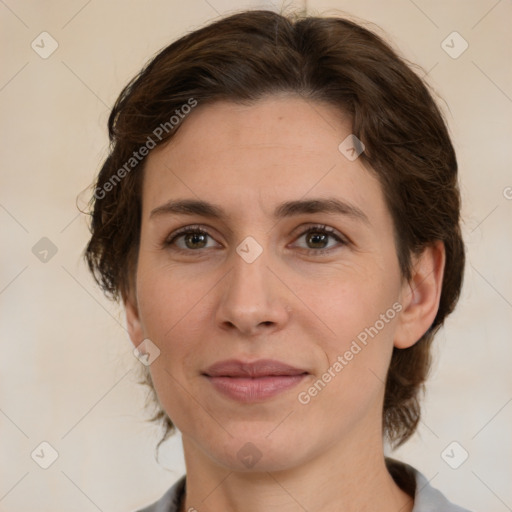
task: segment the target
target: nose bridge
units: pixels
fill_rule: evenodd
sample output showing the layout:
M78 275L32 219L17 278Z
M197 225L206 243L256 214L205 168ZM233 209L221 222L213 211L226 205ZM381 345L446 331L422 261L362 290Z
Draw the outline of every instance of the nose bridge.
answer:
M268 277L269 272L267 268L268 262L268 250L264 255L262 249L259 255L250 242L242 242L237 248L232 260L234 266L231 277L230 291L241 298L245 296L250 299L251 295L260 294L265 296L268 291Z
M231 257L231 271L224 286L217 313L217 320L220 325L234 327L245 333L252 333L260 326L278 326L286 320L287 309L272 272L268 268L272 263L271 251L258 242L252 237L246 237L236 248Z
M262 246L252 237L247 237L244 241L239 244L233 254L232 259L233 269L231 273L229 286L226 291L226 299L231 302L232 307L243 308L248 312L254 310L257 306L261 307L272 299L268 296L270 292L269 273L267 266L269 262L269 249L263 250Z

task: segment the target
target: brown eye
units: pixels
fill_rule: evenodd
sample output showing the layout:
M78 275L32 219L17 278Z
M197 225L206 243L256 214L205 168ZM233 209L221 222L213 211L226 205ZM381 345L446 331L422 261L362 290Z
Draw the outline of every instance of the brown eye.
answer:
M324 249L328 243L329 239L329 235L319 232L311 231L306 234L306 241L310 248L319 248Z
M191 251L214 247L216 243L210 235L204 230L196 228L186 227L172 234L164 243L164 247L168 248L173 246L182 251Z
M298 237L296 243L302 240L305 245L299 244L299 247L307 251L311 254L321 254L335 248L338 246L342 246L347 244L343 237L332 229L325 226L314 226L309 228Z
M187 248L192 249L204 248L206 245L206 239L208 235L201 233L188 233L183 236L184 242Z

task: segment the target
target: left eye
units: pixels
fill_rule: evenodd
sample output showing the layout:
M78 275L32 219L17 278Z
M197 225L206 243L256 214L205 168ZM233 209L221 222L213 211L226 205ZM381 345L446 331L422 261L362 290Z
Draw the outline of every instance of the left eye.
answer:
M168 242L176 245L180 249L185 250L190 249L194 250L208 248L214 245L208 245L208 238L213 240L209 234L205 231L198 229L191 229L180 233L175 236Z
M304 240L307 245L306 249L312 249L314 253L316 250L328 250L335 246L337 242L343 244L344 242L334 231L325 227L314 227L310 228L297 238L297 241Z

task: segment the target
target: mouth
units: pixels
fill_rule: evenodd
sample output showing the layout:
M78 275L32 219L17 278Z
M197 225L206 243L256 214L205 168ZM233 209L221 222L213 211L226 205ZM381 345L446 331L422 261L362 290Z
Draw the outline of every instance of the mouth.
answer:
M248 403L262 402L294 387L309 374L305 369L297 368L275 360L259 360L251 363L234 360L227 360L215 364L210 367L202 374L213 386L215 390L228 397L239 402Z

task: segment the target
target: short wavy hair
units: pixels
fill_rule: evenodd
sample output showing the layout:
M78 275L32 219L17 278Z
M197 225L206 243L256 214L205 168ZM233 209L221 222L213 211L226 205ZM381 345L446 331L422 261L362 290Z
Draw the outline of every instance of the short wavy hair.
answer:
M245 11L219 19L182 37L159 52L122 91L113 108L108 121L110 151L99 173L91 206L91 237L85 252L86 261L96 280L110 298L117 300L133 292L141 224L141 195L145 156L133 154L151 139L156 146L169 141L187 118L179 114L192 99L202 105L222 100L250 103L272 94L287 92L299 95L308 101L326 102L350 115L353 133L363 142L365 149L360 157L379 180L394 224L396 250L402 276L408 280L411 275L411 257L437 241L445 243L446 259L439 309L429 330L409 349L394 349L387 376L383 409L383 432L393 446L399 446L413 434L420 420L420 395L430 367L430 346L434 335L457 302L462 285L465 257L460 227L460 194L458 186L456 156L442 115L428 87L413 69L383 38L359 24L343 18L310 16L303 14L284 15L269 11ZM151 420L162 422L166 432L159 445L174 431L172 422L160 405L148 370L144 367L143 381L150 387L150 400L158 410Z

